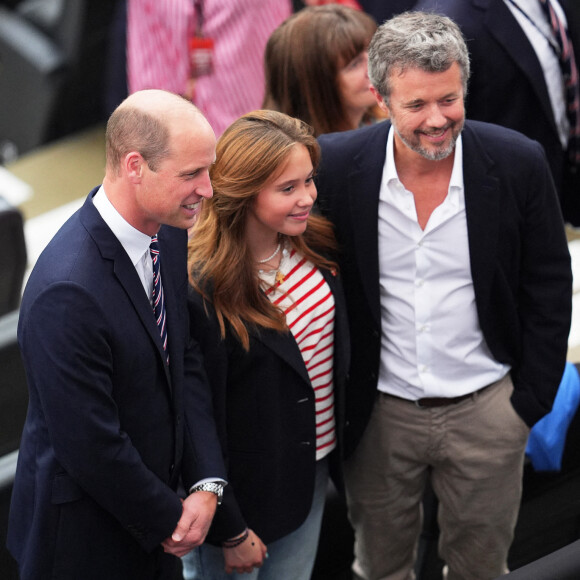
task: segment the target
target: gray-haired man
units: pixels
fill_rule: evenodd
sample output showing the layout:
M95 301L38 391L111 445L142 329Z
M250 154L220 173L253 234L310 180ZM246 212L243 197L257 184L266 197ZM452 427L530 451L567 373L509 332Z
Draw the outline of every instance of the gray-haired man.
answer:
M440 548L449 580L492 579L504 572L520 501L523 458L529 427L549 411L565 365L571 306L570 260L558 201L542 147L519 134L504 128L464 120L464 102L469 74L469 58L462 34L450 18L410 11L385 22L376 33L369 50L369 74L379 106L388 113L390 121L357 131L321 136L322 162L317 183L322 210L334 221L343 253L341 269L347 295L352 341L352 369L347 403L346 450L351 453L345 464L349 513L356 535L354 570L361 578L376 580L412 579L416 547L421 528L421 500L428 478L439 498Z

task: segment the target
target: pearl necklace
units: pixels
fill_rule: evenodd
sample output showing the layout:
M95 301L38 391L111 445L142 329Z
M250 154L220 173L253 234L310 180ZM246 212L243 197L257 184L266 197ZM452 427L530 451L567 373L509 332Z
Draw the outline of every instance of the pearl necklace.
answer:
M279 242L275 250L272 255L271 255L265 259L261 260L257 260L257 263L262 264L267 262L271 260L279 253L281 246L281 242Z
M274 270L269 271L259 270L259 274L268 276L273 274L275 282L280 286L285 280L285 276L281 270L282 265L285 259L288 255L288 249L284 247L282 251L282 256L279 263L278 267ZM276 251L269 259L271 259L280 251L281 243ZM260 262L261 264L269 260L265 260Z

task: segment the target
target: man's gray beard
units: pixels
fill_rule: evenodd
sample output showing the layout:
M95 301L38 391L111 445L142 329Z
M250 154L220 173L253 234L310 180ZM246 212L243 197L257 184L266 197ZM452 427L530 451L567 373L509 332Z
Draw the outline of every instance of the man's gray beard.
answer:
M403 143L411 150L417 153L426 159L432 161L440 161L450 156L454 151L457 140L463 128L463 122L457 135L453 134L448 147L441 149L437 149L433 151L428 150L421 146L420 145L416 146L410 143L402 136L393 120L390 121L396 133Z

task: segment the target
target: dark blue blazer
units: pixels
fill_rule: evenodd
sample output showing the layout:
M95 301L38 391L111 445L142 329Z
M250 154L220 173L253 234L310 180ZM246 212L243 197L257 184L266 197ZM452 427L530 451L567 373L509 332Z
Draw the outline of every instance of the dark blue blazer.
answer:
M533 47L516 19L503 0L418 0L415 10L435 11L449 16L459 25L465 37L470 54L472 72L466 99L466 113L468 118L497 124L519 131L542 144L545 150L557 190L562 200L569 195L578 196L579 181L571 176L559 138L542 69ZM576 33L577 19L570 17L569 24L572 33ZM567 11L567 5L562 1L563 8ZM575 191L567 191L573 187Z
M511 365L515 390L511 400L515 408L530 427L549 411L564 369L571 313L571 274L570 259L560 209L542 147L519 133L486 123L467 121L463 133L463 164L470 259L479 322L488 345L497 360ZM389 248L378 248L378 200L390 123L386 121L364 129L321 136L322 160L317 179L320 208L335 224L342 254L340 262L349 315L352 351L350 379L346 400L345 446L347 454L355 447L366 425L375 400L379 367L381 329L378 255Z
M212 387L216 419L228 469L228 485L225 490L223 504L215 515L208 537L211 542L216 543L240 533L247 526L254 530L266 544L280 538L300 527L308 515L313 499L316 460L315 409L313 389L299 348L292 334L263 328L250 330L250 350L245 351L236 337L228 329L225 339L221 339L219 325L212 306L204 303L200 295L192 290L190 294L191 320L192 331L201 346ZM335 412L338 447L331 455L331 468L340 489L340 457L342 442L342 426L344 422L344 390L349 363L348 325L344 297L337 277L325 270L321 270L335 298L334 372Z
M160 543L172 533L181 514L181 503L176 491L181 475L186 486L204 477L225 475L211 410L211 399L197 350L191 348L187 318L186 232L165 226L159 232L163 284L166 300L170 363L167 367L156 322L148 299L133 264L92 203L93 191L79 211L68 220L42 253L27 283L21 306L18 337L26 369L30 398L20 449L9 522L8 547L18 562L22 579L136 579L170 578L166 571L177 559L163 554ZM184 380L187 380L187 394L191 416L184 415Z

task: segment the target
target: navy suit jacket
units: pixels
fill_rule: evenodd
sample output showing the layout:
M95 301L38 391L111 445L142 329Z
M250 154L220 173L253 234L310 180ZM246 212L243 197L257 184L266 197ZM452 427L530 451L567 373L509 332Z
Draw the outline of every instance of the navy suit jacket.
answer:
M18 335L28 381L30 400L20 448L9 521L8 546L18 562L22 579L148 579L169 577L161 571L171 556L164 556L159 544L172 533L181 515L181 503L176 491L181 475L186 486L204 477L225 477L224 469L211 410L211 399L198 351L191 347L186 313L187 305L186 232L165 226L159 231L162 277L166 302L170 363L168 367L152 308L131 260L92 203L93 190L79 211L68 220L42 253L27 283L21 306ZM184 383L187 379L188 415L184 413Z
M560 209L542 147L519 133L489 124L467 120L463 133L463 163L466 211L471 267L479 322L488 345L497 360L511 365L515 390L512 399L513 406L530 427L549 411L564 369L571 313L571 274L570 259ZM352 346L350 379L346 400L347 426L345 430L346 453L351 452L365 429L376 395L379 366L381 326L378 255L389 248L378 248L378 201L390 123L386 121L364 129L321 136L322 160L317 179L320 208L335 224L342 253L341 268L348 308Z
M263 328L250 330L250 352L245 351L236 337L228 330L225 339L221 339L219 325L212 306L204 303L200 295L192 290L190 300L192 329L202 348L212 388L216 419L228 469L228 485L225 489L223 504L216 514L208 537L210 541L216 543L240 533L247 526L254 530L266 544L296 530L304 521L311 509L314 488L316 459L315 406L313 390L303 358L292 334ZM334 370L335 418L339 450L332 453L331 469L340 489L340 455L344 417L344 390L349 363L348 325L344 297L337 277L325 270L321 270L335 298Z
M569 197L577 198L580 182L574 177L566 163L566 155L560 142L545 80L541 66L534 49L518 22L503 0L418 0L415 10L434 11L449 16L459 25L465 37L470 54L472 74L470 79L466 101L466 113L468 118L497 124L516 130L537 141L544 147L557 190L564 205L565 217L576 223L580 217L576 213L580 205L574 203L574 212L568 217ZM571 34L575 34L576 18L570 17L569 24ZM562 1L563 8L567 11L567 5Z

